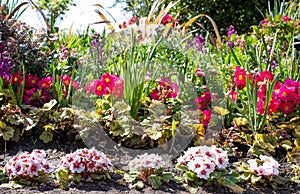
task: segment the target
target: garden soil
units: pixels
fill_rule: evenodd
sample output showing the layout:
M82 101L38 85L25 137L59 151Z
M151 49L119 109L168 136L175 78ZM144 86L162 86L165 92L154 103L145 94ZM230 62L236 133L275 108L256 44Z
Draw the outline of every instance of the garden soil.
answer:
M6 193L9 194L13 193L22 194L40 193L55 194L70 194L68 193L76 194L89 193L87 194L110 193L116 193L120 194L123 193L130 194L147 193L162 194L171 193L186 194L190 193L190 188L188 186L177 184L173 182L169 182L168 184L164 184L159 190L155 190L147 186L142 190L129 189L125 182L122 180L122 176L117 174L112 174L112 179L106 181L88 182L71 185L68 190L62 190L56 185L47 184L36 188L25 187L25 188L16 189L0 187L0 194ZM55 139L51 142L46 144L39 140L37 136L29 136L20 140L18 143L12 142L8 142L6 146L6 153L4 153L4 142L0 143L1 148L0 151L0 165L4 166L7 161L18 153L24 151L30 152L35 149L45 149L47 154L47 159L55 165L57 165L59 161L65 154L70 153L80 148L86 147L84 143L80 140L76 141L69 136L61 136L60 134L61 139ZM244 188L243 194L251 194L260 193L271 194L279 193L281 194L300 193L300 188L298 184L290 183L289 184L278 188L274 191L272 188L261 186L247 184L239 185ZM201 185L203 186L196 192L200 194L206 194L211 193L215 194L226 193L232 193L230 190L224 187L216 185ZM280 175L287 177L291 176L291 168L290 164L280 162L281 166Z

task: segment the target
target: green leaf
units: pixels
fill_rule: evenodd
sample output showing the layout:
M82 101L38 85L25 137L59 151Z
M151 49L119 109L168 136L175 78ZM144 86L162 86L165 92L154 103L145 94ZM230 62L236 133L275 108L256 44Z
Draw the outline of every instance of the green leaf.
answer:
M162 184L162 177L155 175L150 175L147 179L148 182L154 189L158 189Z
M168 182L174 178L174 174L171 172L163 172L162 175L162 181L167 182Z
M183 172L188 172L189 170L187 166L183 165L178 165L177 164L176 169Z
M289 181L290 180L281 176L275 176L275 178L274 176L272 180L278 184L283 185L287 184Z
M53 99L49 102L44 104L43 109L43 110L48 111L50 111L57 103L57 101Z
M131 188L142 189L143 189L145 185L142 181L138 181L137 183L131 186Z
M15 182L16 181L11 181L8 183L4 183L0 185L0 187L5 188L9 188L14 189L23 188L24 186Z
M189 171L185 173L186 180L189 181L193 182L197 180L198 179L197 175L193 172L191 171Z
M39 139L43 141L45 143L47 143L53 140L53 135L51 131L52 130L48 128L44 131L43 132L39 137Z
M59 179L67 180L69 176L67 173L64 169L60 169L57 174Z
M219 183L224 186L230 189L235 193L241 193L245 190L243 188L239 186L229 179L228 179L224 177L220 178L222 179L217 179L218 183Z
M296 183L300 184L300 176L294 176L296 177L292 177L291 180L292 181Z
M63 189L67 189L69 186L69 182L65 180L60 180L59 184L60 182L60 188Z
M89 177L91 177L91 179L96 180L101 180L105 179L105 175L101 174L93 174Z
M137 177L136 175L132 175L125 173L123 179L124 177L124 179L127 183L131 183L135 181Z
M256 183L262 180L262 176L260 176L252 175L250 179L251 179L251 183L253 184L257 184Z
M72 178L73 181L77 183L81 182L82 176L81 178L81 174L75 174Z
M0 136L2 136L5 141L7 141L13 137L14 135L14 129L12 127L8 126L3 122L0 121Z

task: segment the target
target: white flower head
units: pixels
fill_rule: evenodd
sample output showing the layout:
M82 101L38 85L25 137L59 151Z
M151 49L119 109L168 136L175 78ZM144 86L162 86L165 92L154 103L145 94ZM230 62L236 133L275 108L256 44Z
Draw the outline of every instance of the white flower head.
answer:
M166 167L166 163L163 161L162 157L156 154L152 154L144 153L146 154L139 155L133 159L134 160L129 161L128 166L129 164L130 169L140 170L147 169L158 169Z

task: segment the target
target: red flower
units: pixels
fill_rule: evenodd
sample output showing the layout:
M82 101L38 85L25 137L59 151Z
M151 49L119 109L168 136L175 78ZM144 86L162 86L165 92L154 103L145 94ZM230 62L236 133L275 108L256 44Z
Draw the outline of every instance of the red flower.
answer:
M162 25L163 23L163 25L172 21L172 16L171 16L168 14L166 14L163 18L161 22Z
M132 25L135 24L136 20L136 18L134 17L130 17L132 18L128 21L128 25Z
M67 87L68 87L71 81L71 77L66 74L64 76L63 74L62 81L63 85Z
M231 91L229 94L233 102L236 102L238 95L238 93L234 91Z
M32 87L36 86L36 85L38 82L38 77L36 76L34 76L30 74L26 74L25 79L25 85L28 86Z
M108 94L108 91L105 85L103 84L105 83L100 80L96 80L95 83L95 92L94 90L95 95L100 96L104 96L102 95Z
M87 93L87 95L90 93L95 93L96 85L95 83L99 80L94 79L90 81L85 87L85 89Z
M119 79L117 75L115 74L109 75L111 74L105 73L107 74L103 74L100 79L100 80L106 88L107 89L111 92L116 81Z
M293 103L289 102L285 102L280 105L280 109L282 112L282 113L286 114L290 114L293 110Z
M246 85L246 78L247 74L245 70L243 70L238 66L236 66L236 68L234 76L234 80L238 89L242 90Z
M76 90L81 89L80 84L79 86L78 82L74 81L72 81L72 84L73 88L78 89Z
M197 77L204 77L205 75L205 73L199 68L197 68L195 74Z
M268 110L268 114L275 113L278 111L279 106L281 102L279 99L274 99L273 96L269 104Z
M197 97L195 101L196 107L201 110L203 110L208 107L211 103L211 96L210 91L205 91L207 92L203 92L202 95Z
M202 122L209 123L209 122L211 118L211 114L210 110L204 110L203 113L204 117Z
M289 22L291 20L289 16L283 16L281 17L284 22Z
M151 98L155 100L159 100L161 97L160 98L160 94L159 90L156 89L152 91L150 95L151 95Z
M120 79L116 81L113 88L111 93L113 93L111 94L119 98L120 99L122 98L124 90L124 80Z
M19 71L17 72L12 75L11 82L12 84L16 84L20 85L21 84L23 79L22 73L23 72Z
M52 77L48 76L50 77L42 78L38 83L39 89L44 89L45 88L46 89L51 88L52 82Z

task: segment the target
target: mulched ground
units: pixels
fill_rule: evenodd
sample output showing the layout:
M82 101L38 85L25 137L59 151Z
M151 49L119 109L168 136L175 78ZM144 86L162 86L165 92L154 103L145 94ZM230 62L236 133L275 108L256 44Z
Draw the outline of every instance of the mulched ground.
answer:
M46 193L50 194L65 193L71 193L76 194L87 193L91 194L96 193L127 193L131 194L142 193L151 193L160 194L171 193L186 194L190 193L189 188L172 182L163 185L159 190L155 190L150 187L145 187L142 191L129 189L122 179L122 176L117 174L112 174L112 180L95 182L81 183L76 185L72 185L68 190L63 190L55 186L42 186L37 189L24 188L20 189L0 188L0 193L16 193L20 194L35 193ZM75 141L69 136L64 136L60 139L56 139L46 145L38 139L38 136L28 136L27 138L23 138L17 143L8 141L6 154L4 159L4 145L2 141L0 144L0 165L4 166L9 159L21 151L28 151L30 152L34 149L42 149L46 150L48 160L54 164L57 164L61 157L80 148L86 147L82 141ZM265 194L274 193L282 194L295 193L300 193L300 187L298 184L290 183L284 187L280 187L275 191L269 187L246 184L240 186L245 189L244 194L267 193ZM233 193L228 189L220 186L212 185L202 185L202 186L197 193L202 194L215 193L213 194L226 193ZM280 175L284 176L291 172L290 164L285 163L281 163Z

